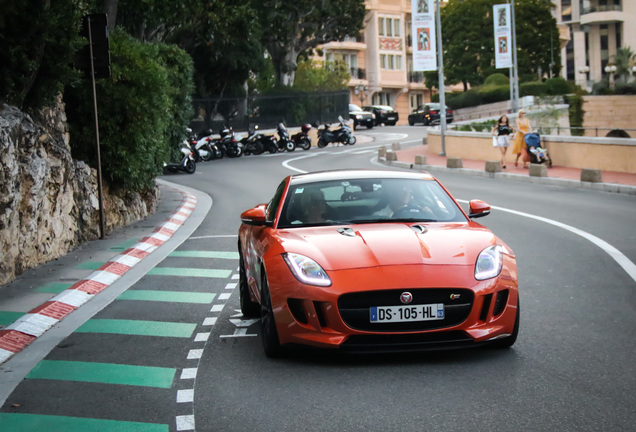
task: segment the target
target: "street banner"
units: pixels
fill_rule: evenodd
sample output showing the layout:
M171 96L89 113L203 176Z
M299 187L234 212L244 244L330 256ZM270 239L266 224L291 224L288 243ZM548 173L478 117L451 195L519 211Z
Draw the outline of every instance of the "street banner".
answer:
M412 26L413 48L413 71L433 71L437 70L436 31L435 26L435 0L411 0L412 6Z
M510 68L513 66L511 29L512 27L510 11L510 5L508 4L493 5L494 36L495 48L495 57L496 69L505 68Z

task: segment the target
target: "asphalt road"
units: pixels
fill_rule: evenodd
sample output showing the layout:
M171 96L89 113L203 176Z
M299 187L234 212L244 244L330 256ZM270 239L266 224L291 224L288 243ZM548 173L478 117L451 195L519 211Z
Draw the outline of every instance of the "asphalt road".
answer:
M388 127L359 132L376 137L372 143L201 163L194 175L169 175L166 180L192 187L212 196L212 210L192 236L117 299L56 346L8 398L0 413L0 431L7 418L2 413L22 413L25 417L10 417L14 430L37 430L210 431L520 431L569 431L632 430L636 421L636 388L634 330L636 326L636 282L607 251L609 244L631 262L636 262L636 197L446 173L436 174L457 200L483 199L493 206L493 213L480 221L510 245L517 255L520 281L521 323L519 338L512 349L504 351L485 349L439 353L344 356L322 351L299 351L277 361L266 358L261 349L258 323L244 319L238 310L236 237L240 212L268 200L283 177L291 173L338 168L379 168L374 161L377 145L400 141L409 146L421 141L422 128ZM147 323L133 330L132 321Z

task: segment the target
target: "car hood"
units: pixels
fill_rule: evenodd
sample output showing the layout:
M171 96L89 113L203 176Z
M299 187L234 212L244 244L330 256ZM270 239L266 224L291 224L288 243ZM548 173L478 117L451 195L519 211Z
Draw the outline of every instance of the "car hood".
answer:
M423 224L424 232L414 223L384 223L347 226L333 226L309 228L298 228L280 231L280 239L284 250L304 255L315 260L326 270L338 270L393 265L474 265L478 255L483 249L497 242L497 238L486 227L472 223ZM340 233L344 229L349 232Z

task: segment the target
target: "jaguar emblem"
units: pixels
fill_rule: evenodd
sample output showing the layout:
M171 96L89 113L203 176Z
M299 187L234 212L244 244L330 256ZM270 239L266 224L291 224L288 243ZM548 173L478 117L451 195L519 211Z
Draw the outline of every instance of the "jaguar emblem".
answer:
M400 297L401 302L404 304L408 304L412 302L413 298L412 294L409 292L403 292Z

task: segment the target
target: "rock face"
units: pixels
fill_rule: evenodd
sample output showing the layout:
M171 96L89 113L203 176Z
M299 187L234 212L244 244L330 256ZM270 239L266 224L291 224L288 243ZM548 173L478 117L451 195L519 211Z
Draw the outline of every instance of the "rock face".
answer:
M86 241L99 238L99 206L96 171L83 162L72 159L69 143L70 138L63 108L60 103L56 108L43 110L38 116L37 122L14 107L6 105L0 106L0 285L9 282L28 269L64 255ZM158 188L142 195L135 193L124 193L119 196L111 194L104 186L104 207L107 233L118 227L132 223L147 216L155 211L158 198Z

